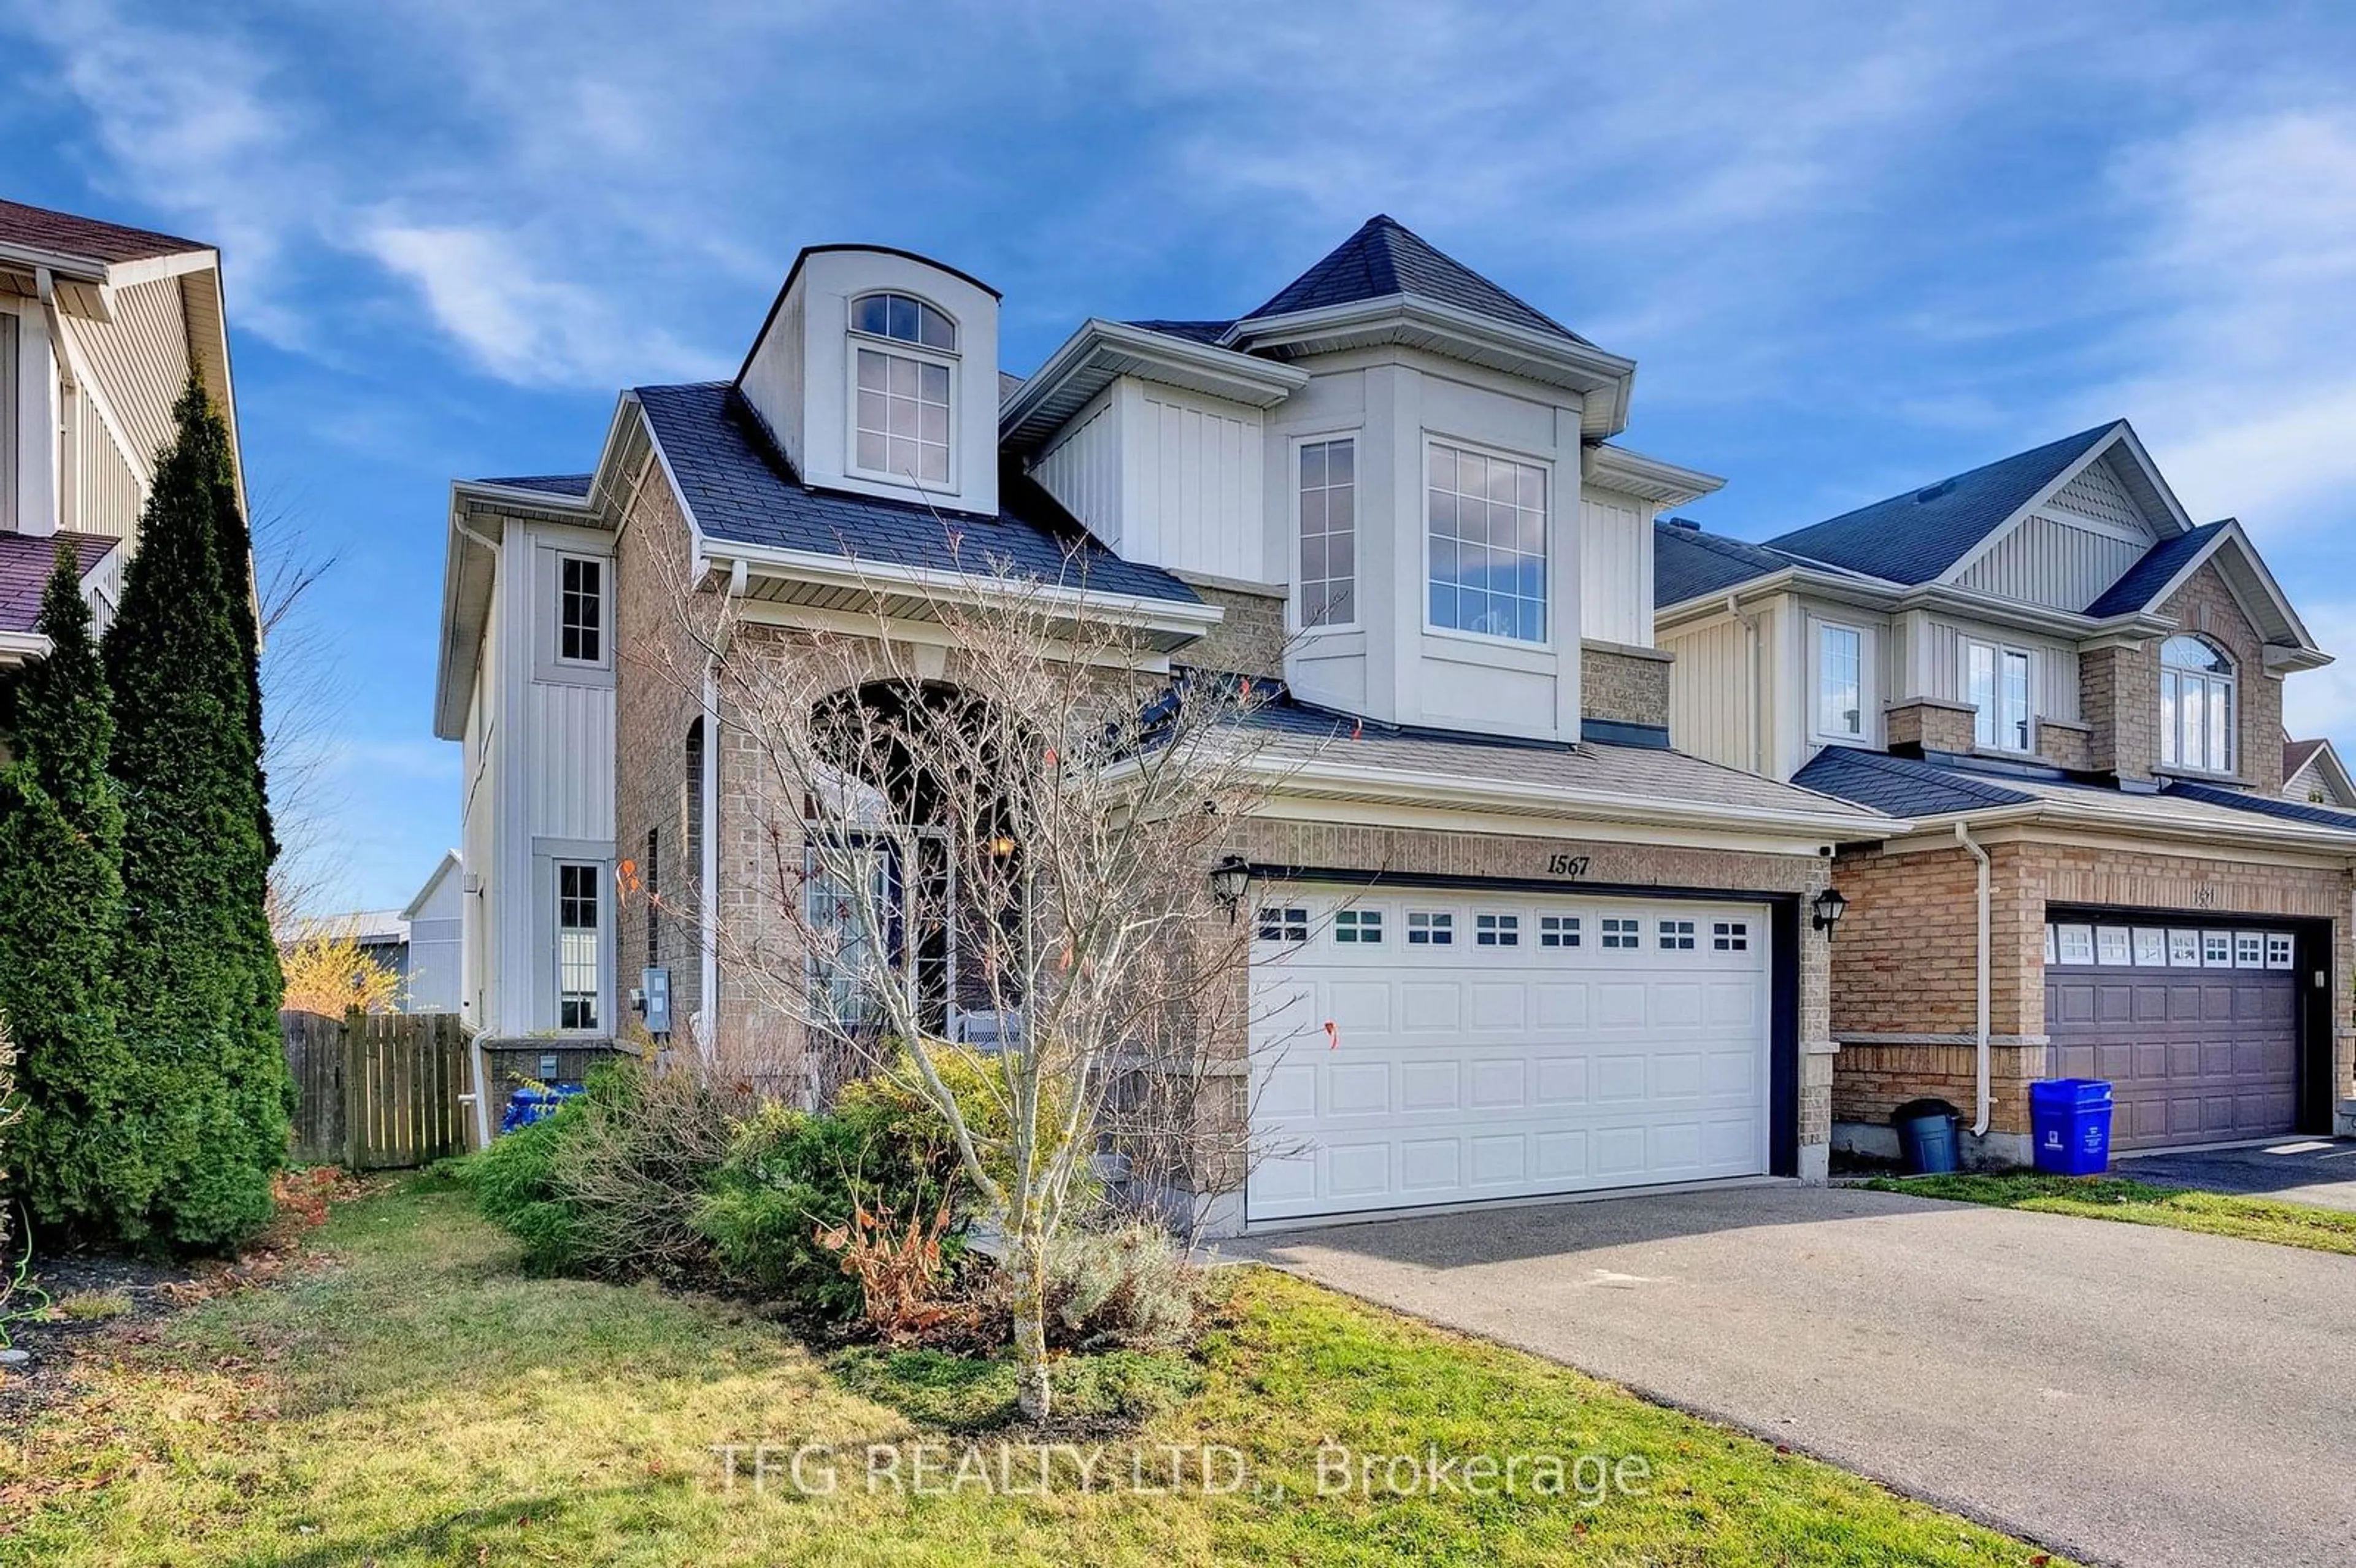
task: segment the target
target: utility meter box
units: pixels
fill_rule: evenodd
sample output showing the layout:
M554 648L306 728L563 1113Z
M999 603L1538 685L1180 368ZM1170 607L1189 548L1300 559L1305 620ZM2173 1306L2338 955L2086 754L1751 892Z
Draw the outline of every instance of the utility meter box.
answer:
M668 967L648 967L642 971L643 1020L648 1032L659 1037L671 1033L670 975Z

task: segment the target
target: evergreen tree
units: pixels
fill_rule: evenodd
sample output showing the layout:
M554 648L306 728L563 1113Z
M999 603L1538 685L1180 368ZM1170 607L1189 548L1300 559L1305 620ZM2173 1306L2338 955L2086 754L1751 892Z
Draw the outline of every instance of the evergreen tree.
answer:
M181 1247L223 1247L261 1225L271 1214L270 1177L284 1161L292 1087L284 1067L277 1018L281 982L265 907L270 847L262 771L250 571L237 496L226 427L193 378L176 408L176 440L160 454L119 613L103 643L117 724L111 768L121 788L123 814L123 1017L155 1101L142 1131L161 1168L154 1221L157 1234Z
M155 1177L138 1134L136 1065L119 1031L119 993L112 972L123 909L117 869L123 816L106 768L112 725L102 669L72 547L61 544L37 625L52 647L16 682L16 760L0 773L0 1015L11 1019L20 1052L18 1087L26 1104L14 1164L16 1187L37 1222L89 1234L137 1238L143 1232Z

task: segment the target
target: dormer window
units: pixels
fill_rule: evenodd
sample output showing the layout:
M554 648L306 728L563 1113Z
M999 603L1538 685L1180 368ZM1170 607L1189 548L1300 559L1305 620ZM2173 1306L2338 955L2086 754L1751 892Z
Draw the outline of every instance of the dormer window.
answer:
M2160 750L2162 765L2216 773L2231 773L2234 766L2233 748L2235 683L2233 660L2212 645L2197 636L2180 635L2167 639L2161 649Z
M903 293L881 293L861 296L851 304L851 326L854 345L855 400L852 468L896 483L939 487L950 483L953 371L958 330L948 316L926 302Z

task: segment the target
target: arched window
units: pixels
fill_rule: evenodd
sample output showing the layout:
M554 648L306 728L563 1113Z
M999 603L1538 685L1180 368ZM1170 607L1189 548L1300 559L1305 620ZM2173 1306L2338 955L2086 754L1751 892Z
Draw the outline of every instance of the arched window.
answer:
M2165 641L2161 652L2161 723L2160 759L2163 765L2228 773L2234 768L2233 740L2236 725L2233 663L2225 654L2201 637L2179 635Z
M854 354L856 384L852 463L854 469L903 484L946 487L950 482L953 366L948 357L957 353L957 325L942 312L926 302L900 293L877 293L860 296L851 303L851 325L855 339L878 339L874 346L858 340Z

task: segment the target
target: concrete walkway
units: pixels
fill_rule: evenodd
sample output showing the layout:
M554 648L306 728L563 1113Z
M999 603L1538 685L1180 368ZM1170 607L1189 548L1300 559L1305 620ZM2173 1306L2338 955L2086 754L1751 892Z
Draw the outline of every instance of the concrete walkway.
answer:
M1569 1363L1675 1404L1726 1420L2088 1562L2206 1567L2219 1563L2346 1565L2356 1558L2356 1260L2128 1224L1946 1204L1865 1191L1777 1186L1514 1209L1291 1232L1227 1245L1355 1295Z
M2113 1175L2148 1182L2266 1198L2356 1211L2356 1140L2292 1138L2262 1147L2124 1157L2114 1161Z

